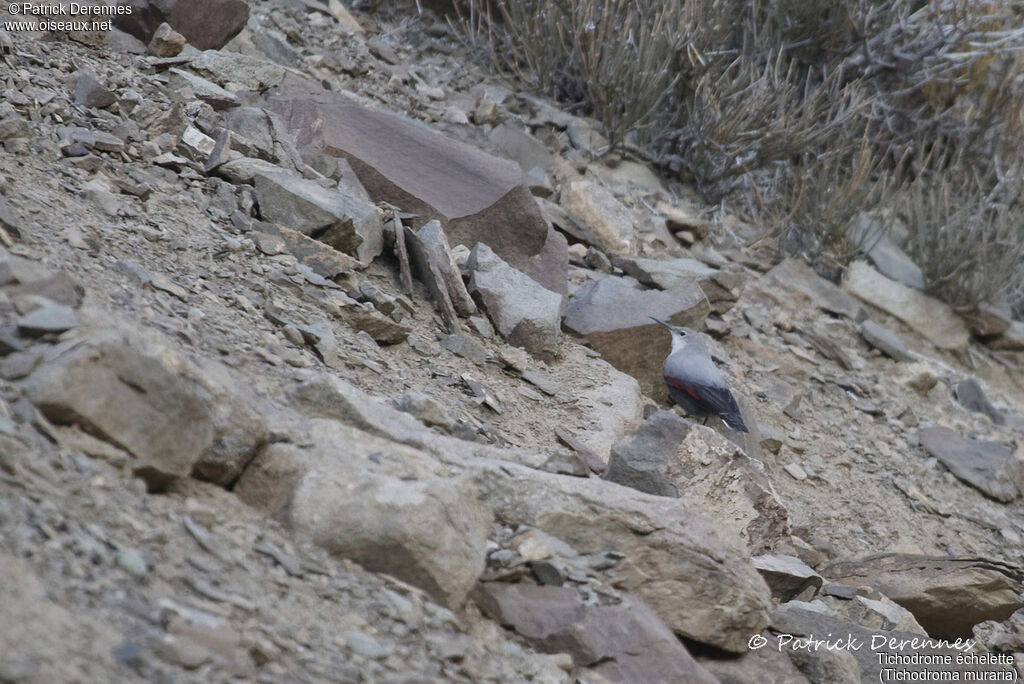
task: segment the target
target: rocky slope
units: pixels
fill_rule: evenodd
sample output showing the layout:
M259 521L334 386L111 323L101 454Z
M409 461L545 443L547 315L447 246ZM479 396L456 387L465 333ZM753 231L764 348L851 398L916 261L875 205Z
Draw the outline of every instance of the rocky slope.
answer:
M0 32L0 440L0 681L265 681L876 682L891 655L933 654L947 670L1012 674L1024 643L1021 558L1024 408L1024 326L993 307L958 313L925 295L897 240L874 249L836 281L757 247L758 229L721 207L707 208L636 161L598 155L604 142L595 125L487 75L444 21L411 7L362 12L312 1L140 2L114 29L70 34L19 29ZM693 423L670 409L659 375L669 338L651 315L704 330L752 429L750 436ZM812 649L793 638L861 640ZM959 650L925 638L975 641ZM895 660L895 670L937 668Z

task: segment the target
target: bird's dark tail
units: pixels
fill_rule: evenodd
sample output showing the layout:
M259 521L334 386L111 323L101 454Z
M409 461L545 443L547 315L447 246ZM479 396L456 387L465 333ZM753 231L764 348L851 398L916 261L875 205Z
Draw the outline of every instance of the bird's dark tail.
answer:
M745 433L749 433L749 430L745 424L739 412L735 411L727 414L722 414L720 417L725 425L732 430Z

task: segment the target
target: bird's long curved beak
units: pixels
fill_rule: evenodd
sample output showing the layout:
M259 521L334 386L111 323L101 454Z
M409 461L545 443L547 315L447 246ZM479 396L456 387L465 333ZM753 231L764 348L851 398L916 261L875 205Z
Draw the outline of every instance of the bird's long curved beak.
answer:
M652 316L649 316L649 318L671 330L672 326L665 322L659 319Z

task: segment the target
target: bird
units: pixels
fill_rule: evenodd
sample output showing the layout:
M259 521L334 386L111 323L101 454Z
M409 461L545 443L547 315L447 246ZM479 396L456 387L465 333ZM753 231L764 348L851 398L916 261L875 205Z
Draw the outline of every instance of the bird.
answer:
M672 349L662 365L663 377L671 397L688 415L705 418L717 415L729 429L745 433L749 431L742 418L736 401L713 362L705 344L696 331L682 326L674 326L652 316L651 319L669 329L672 339Z

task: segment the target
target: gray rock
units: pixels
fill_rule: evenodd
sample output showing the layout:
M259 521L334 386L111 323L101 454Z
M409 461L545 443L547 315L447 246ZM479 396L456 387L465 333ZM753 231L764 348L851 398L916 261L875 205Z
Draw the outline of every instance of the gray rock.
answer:
M978 489L990 497L1007 504L1018 498L1024 488L1024 468L1009 449L997 443L967 439L950 429L943 427L929 427L918 430L918 435L921 445L948 468L956 477Z
M470 255L466 268L471 274L467 290L478 300L499 333L511 344L522 347L535 356L544 360L552 360L558 352L558 343L560 335L560 316L562 296L547 289L504 261L484 243L477 243Z
M78 320L74 310L69 306L59 304L44 298L36 298L41 305L17 319L17 327L20 334L27 337L36 337L53 333L61 333L78 326Z
M28 138L31 130L29 121L15 113L0 120L0 142L16 138Z
M810 594L806 599L812 598L817 589L821 588L823 581L822 577L798 558L791 556L775 554L753 556L752 561L754 566L761 574L772 591L773 596L782 603L806 593Z
M800 259L787 258L765 274L764 279L777 285L785 293L794 291L810 299L814 306L824 311L843 316L855 321L860 320L864 316L863 309L857 301L832 283L821 277Z
M329 190L311 181L287 174L267 172L259 172L254 177L257 197L263 217L318 239L340 251L352 255L364 263L368 263L381 253L383 248L383 225L375 207L342 190Z
M412 391L408 391L393 399L393 403L398 410L412 415L428 426L435 426L450 430L455 423L439 402L424 393Z
M750 635L763 629L770 600L767 587L751 566L741 540L700 514L680 506L676 499L652 496L600 480L565 477L503 462L478 459L467 464L499 520L512 525L524 524L536 527L568 543L581 554L615 551L624 555L614 572L624 580L622 587L638 595L673 631L695 640L735 652L745 652Z
M71 78L71 86L74 102L79 105L88 108L103 108L108 107L116 102L116 96L98 81L96 75L87 71L81 71Z
M634 249L636 237L633 227L635 219L631 210L618 201L614 195L596 182L587 180L580 180L569 183L562 191L562 205L573 219L587 228L594 236L598 245L607 253L619 255L627 254Z
M477 309L463 282L459 268L455 263L447 237L439 221L433 219L414 231L416 240L410 242L410 249L414 250L414 244L424 250L430 261L436 264L455 310L461 316L469 316L476 313Z
M645 395L666 400L668 396L661 373L661 365L670 350L670 336L656 332L663 329L649 317L653 316L674 324L700 329L710 309L707 299L698 284L683 282L668 290L642 290L625 278L607 277L585 284L574 296L567 307L563 322L566 329L580 336L607 361L621 371L637 379Z
M268 105L283 117L289 130L296 132L299 148L346 158L374 201L385 201L424 218L439 220L452 244L472 245L483 241L512 266L554 292L566 293L568 260L566 243L548 235L550 230L528 188L522 182L522 173L517 165L441 135L417 123L386 111L371 111L347 97L311 89L309 85L287 76L283 85L269 94ZM314 127L312 121L323 122Z
M686 649L651 609L635 596L624 594L618 604L593 605L584 602L574 588L486 582L479 585L474 598L487 615L501 624L510 626L535 648L550 653L565 652L571 654L575 665L590 668L611 681L628 682L683 682L697 684L713 684L718 681L695 662Z
M870 319L864 319L859 332L866 342L896 361L912 361L913 359L903 342L896 333Z
M176 90L185 87L190 89L195 97L207 103L215 110L224 110L239 106L239 101L235 95L209 80L177 67L172 67L169 71L175 78L171 78L171 84Z
M77 343L38 367L23 383L28 397L49 420L58 424L74 423L131 454L136 460L132 469L154 490L164 488L172 479L194 473L224 485L235 479L267 436L266 426L223 366L206 361L201 369L162 349L147 350L142 340L100 339Z
M182 35L172 29L170 25L165 22L158 26L148 44L148 49L151 54L160 57L172 57L178 55L182 50L186 43L186 38Z
M261 92L280 83L285 73L285 68L276 63L248 55L232 52L224 52L217 50L205 50L191 58L189 67L222 87L230 83L238 84L251 91Z
M925 284L922 271L904 251L885 233L876 233L879 227L877 221L868 214L860 214L851 222L850 231L852 239L862 241L868 259L879 272L890 279L917 290L924 290Z
M877 307L901 320L938 348L951 350L966 349L969 338L966 326L961 318L955 314L949 306L914 289L885 277L865 262L859 261L848 266L843 283L843 288L863 301Z
M661 410L655 413L646 420L628 437L613 445L604 479L654 495L676 497L680 496L678 487L666 477L666 472L675 452L692 427L690 423L673 412Z
M149 44L161 24L166 23L186 38L191 45L200 50L219 49L245 28L249 15L249 5L243 0L130 0L131 13L114 15L114 25L121 30L130 34L145 44Z
M324 464L301 479L291 499L286 515L291 526L331 553L356 561L371 571L387 573L424 590L436 600L455 609L461 606L484 568L487 539L493 518L472 481L466 477L411 480L375 473L369 461L365 473Z
M822 574L835 581L856 586L869 586L910 611L931 637L951 639L971 637L973 625L989 620L1002 621L1024 606L1020 595L1024 573L1021 568L1000 561L968 556L961 557L929 556L893 553L875 555L861 560L835 563L825 568Z
M698 283L715 312L721 314L729 310L741 294L745 278L740 270L717 270L691 258L683 258L661 261L663 260L636 258L618 258L611 262L626 274L635 278L643 284L665 290L670 289L684 282L694 282Z
M997 425L1006 424L1006 416L991 403L978 381L974 378L968 378L957 382L954 386L954 395L958 403L968 410L986 415Z

